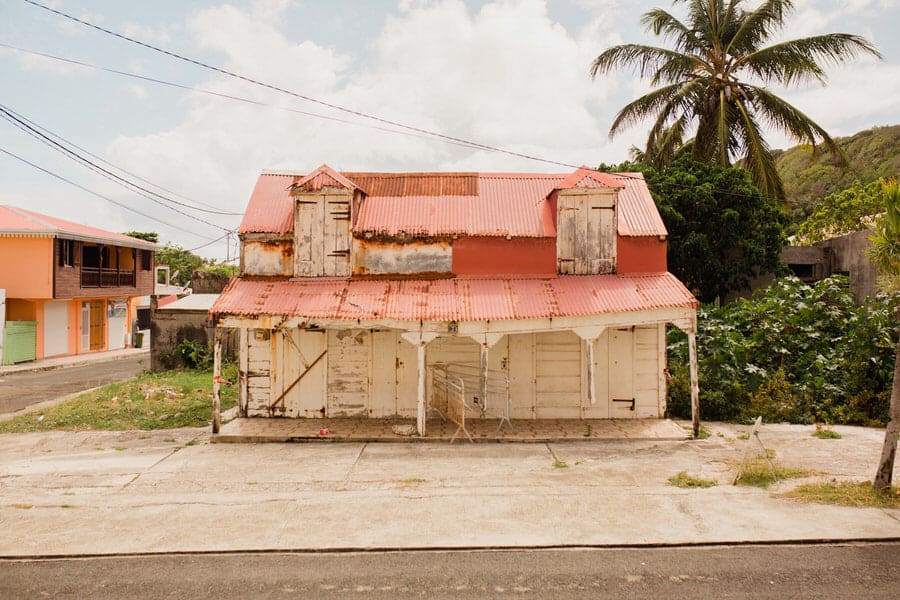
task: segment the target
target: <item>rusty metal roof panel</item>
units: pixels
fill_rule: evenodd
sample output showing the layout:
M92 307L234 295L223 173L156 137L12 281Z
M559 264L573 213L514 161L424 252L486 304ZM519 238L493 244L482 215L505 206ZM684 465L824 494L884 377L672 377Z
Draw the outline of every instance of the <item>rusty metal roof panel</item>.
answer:
M616 313L679 307L696 308L698 302L670 272L635 276L598 275L590 276L567 276L546 279L506 278L420 280L357 280L337 278L317 278L282 280L259 280L233 279L222 293L211 310L214 315L256 316L263 315L346 321L387 319L395 321L465 321L504 320Z
M253 191L239 229L239 233L270 233L285 234L293 231L293 214L294 200L291 194L291 188L300 177L293 175L271 174L264 173L259 177Z
M618 173L613 175L616 179L624 184L624 188L619 191L618 198L619 209L618 224L618 234L624 236L667 236L667 231L656 206L649 189L641 173Z
M478 196L478 173L380 173L358 172L344 172L343 175L352 181L369 196L388 196L392 197L409 196Z

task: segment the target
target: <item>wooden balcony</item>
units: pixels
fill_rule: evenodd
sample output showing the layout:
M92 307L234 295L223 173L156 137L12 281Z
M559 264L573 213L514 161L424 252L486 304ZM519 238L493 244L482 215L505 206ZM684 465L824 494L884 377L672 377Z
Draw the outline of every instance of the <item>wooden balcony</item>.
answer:
M82 266L80 282L82 288L113 287L135 287L135 270L123 271L116 269L92 267Z

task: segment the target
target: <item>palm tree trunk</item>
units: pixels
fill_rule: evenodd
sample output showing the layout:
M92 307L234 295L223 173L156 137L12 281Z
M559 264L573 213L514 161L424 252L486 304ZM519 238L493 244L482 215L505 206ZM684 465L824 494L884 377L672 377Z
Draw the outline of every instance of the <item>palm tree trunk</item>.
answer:
M886 430L884 443L880 461L873 484L876 490L884 490L891 486L894 465L898 441L898 434L900 434L900 342L899 340L895 358L895 367L893 381L888 424Z

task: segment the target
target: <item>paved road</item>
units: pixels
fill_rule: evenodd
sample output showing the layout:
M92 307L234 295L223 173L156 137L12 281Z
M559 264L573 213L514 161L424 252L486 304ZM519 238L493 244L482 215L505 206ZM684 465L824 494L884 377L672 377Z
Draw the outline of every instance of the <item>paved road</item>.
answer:
M23 372L0 375L0 413L14 412L33 404L109 383L129 379L149 367L148 355L87 364L40 372Z
M487 597L546 598L612 597L617 598L897 598L900 570L896 569L897 543L868 544L552 550L290 554L169 555L40 560L0 560L0 598L129 598L150 599L182 597L227 599L301 597L328 598L483 598Z

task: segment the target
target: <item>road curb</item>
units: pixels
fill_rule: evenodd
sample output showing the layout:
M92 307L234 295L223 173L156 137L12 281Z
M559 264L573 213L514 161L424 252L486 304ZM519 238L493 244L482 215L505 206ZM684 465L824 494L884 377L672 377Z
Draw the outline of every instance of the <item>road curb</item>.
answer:
M298 554L396 553L407 553L411 552L428 553L444 552L444 553L481 551L486 552L525 551L654 549L789 546L806 546L872 544L900 544L900 536L881 538L866 537L856 538L823 538L768 540L744 540L688 542L664 542L601 544L558 544L513 546L507 545L425 546L413 546L407 547L391 546L312 548L271 548L216 550L184 550L96 553L27 554L19 555L0 555L0 562L31 560L54 560L170 556Z

